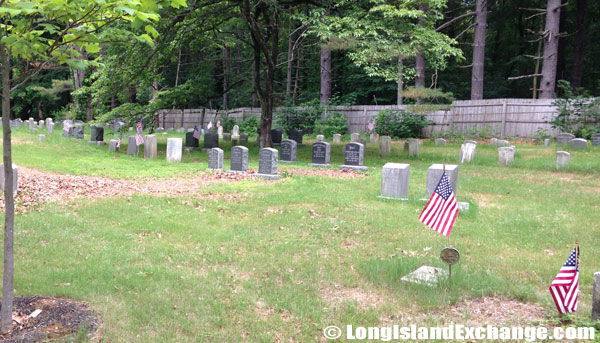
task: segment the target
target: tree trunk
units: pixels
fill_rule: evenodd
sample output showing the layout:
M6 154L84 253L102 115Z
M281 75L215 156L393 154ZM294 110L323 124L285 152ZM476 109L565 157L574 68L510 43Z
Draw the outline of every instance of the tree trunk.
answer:
M556 72L558 56L559 39L558 37L560 25L560 12L561 0L548 0L547 4L546 21L544 41L544 48L541 83L540 86L539 99L549 99L554 98L554 94L556 82Z
M38 101L37 106L38 118L39 120L43 120L44 119L43 116L43 112L41 106L41 101Z
M478 100L483 99L484 77L485 48L486 38L487 6L487 0L476 0L476 11L475 26L473 50L472 65L471 96L471 100Z
M116 105L116 98L113 94L113 96L111 96L110 109L113 110L115 109Z
M425 64L426 64L424 56L422 53L418 53L416 57L415 66L416 75L415 78L415 87L424 87L425 85Z
M292 84L293 63L294 57L293 36L290 31L288 38L287 66L286 85L286 100L290 101L291 96Z
M400 109L400 107L403 103L403 93L402 95L403 89L403 59L401 54L399 54L398 57L398 69L397 90L397 105Z
M300 43L297 48L296 46L297 51L296 56L297 56L295 72L294 83L294 87L292 97L292 104L295 105L297 100L299 83L299 73L301 65L301 52Z
M331 96L331 60L332 54L331 50L325 47L321 47L320 54L320 78L321 82L320 87L320 103L322 106L327 105Z
M14 292L14 238L13 234L14 228L14 208L13 177L11 143L10 112L10 59L4 45L0 43L0 57L2 64L1 68L2 80L2 113L3 135L3 154L4 174L5 223L4 232L4 253L2 303L0 311L0 331L4 333L8 332L12 327L12 312Z
M577 18L576 22L575 45L571 75L571 85L574 90L582 86L583 67L585 46L586 45L585 36L587 9L587 0L577 0Z
M228 94L229 80L230 70L231 50L229 46L225 46L223 50L223 59L224 57L223 64L223 108L226 112L229 107Z
M92 103L93 97L92 99L92 94L89 94L86 108L86 120L87 122L91 122L93 119Z

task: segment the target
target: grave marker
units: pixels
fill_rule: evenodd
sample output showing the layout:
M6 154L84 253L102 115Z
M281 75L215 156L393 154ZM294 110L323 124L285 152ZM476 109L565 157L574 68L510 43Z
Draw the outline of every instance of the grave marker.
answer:
M309 163L309 166L313 167L322 168L331 168L330 159L331 145L327 142L317 142L313 144L312 151L312 163Z
M558 169L567 168L569 167L570 159L570 154L569 152L561 151L557 151L556 156L556 168Z
M18 169L17 165L13 164L12 163L13 173L13 196L14 194L15 196L18 191ZM0 164L0 190L4 191L5 189L5 175L4 164Z
M185 138L186 136L185 142L185 146L186 148L199 149L199 141L198 139L194 137L194 133L193 131L191 132L187 132Z
M182 153L183 139L181 138L168 138L167 141L167 147L166 158L167 162L181 162L182 157Z
M437 138L436 140L435 138L435 145L438 146L446 146L446 142L447 143L445 139L441 138Z
M573 134L567 133L562 133L556 136L557 145L564 145L568 144L569 141L576 138Z
M379 134L375 133L371 133L370 136L370 143L378 143L379 141Z
M339 167L342 170L368 171L368 167L363 165L364 155L364 145L360 143L353 142L346 144L344 149L345 159L345 164Z
M379 148L380 156L389 156L391 152L391 137L389 136L381 136L379 140Z
M231 158L230 171L235 172L245 172L248 168L248 148L244 146L234 146L231 150Z
M271 148L264 148L260 149L259 156L259 169L257 174L254 174L254 176L259 177L270 179L278 179L282 177L277 173L278 150Z
M316 138L317 141L320 142L325 141L325 139L324 135L317 135Z
M476 148L476 144L468 143L462 143L459 158L460 163L471 162L474 157Z
M48 134L52 134L54 129L54 126L55 124L51 122L47 124L47 132Z
M342 135L340 134L333 134L333 142L336 143L340 143L342 140Z
M427 176L426 195L427 201L431 196L435 190L439 182L444 170L444 164L432 164L428 169ZM457 193L457 189L458 175L459 169L458 165L445 165L445 170L455 195L455 197Z
M39 134L38 137L38 141L40 142L44 142L45 140L45 135L41 134Z
M387 162L382 169L382 174L381 193L380 198L385 198L403 200L408 200L408 191L410 168L410 164L392 163Z
M417 157L420 155L419 152L419 140L417 139L412 139L412 138L408 140L409 150L409 157Z
M244 133L241 133L240 136L240 144L247 144L248 142L248 134Z
M208 149L217 148L219 147L219 136L217 133L211 132L207 132L204 136L204 149Z
M280 145L282 141L282 139L283 133L281 129L272 129L271 132L271 138L273 145Z
M588 141L584 139L578 138L577 138L570 140L568 143L569 147L573 149L583 149L583 150L587 149L587 147Z
M515 149L511 147L500 147L498 148L499 160L499 164L502 165L508 165L506 166L513 164L514 160Z
M117 140L113 139L112 138L109 142L108 147L108 151L110 152L114 152L118 151L117 144Z
M597 133L593 135L591 141L592 139L592 145L595 146L599 146L600 144L600 133Z
M293 140L289 139L282 140L280 152L281 150L281 153L280 162L289 163L291 163L296 162L297 154L297 142Z
M208 151L208 167L209 169L222 170L223 168L223 157L224 153L222 149L218 148L213 148L209 150Z
M157 138L155 134L150 134L152 135L146 135L144 138L144 158L149 159L153 158L157 158Z
M139 151L139 147L136 145L136 141L135 136L128 136L128 141L127 154L130 155L138 155Z

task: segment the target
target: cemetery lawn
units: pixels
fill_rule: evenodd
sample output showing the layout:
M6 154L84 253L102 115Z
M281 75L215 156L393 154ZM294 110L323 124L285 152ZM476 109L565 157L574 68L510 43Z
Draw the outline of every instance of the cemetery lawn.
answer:
M457 198L470 203L471 210L459 214L450 241L461 253L461 262L453 267L452 281L435 287L417 286L400 281L401 277L423 264L445 268L438 256L449 240L422 225L417 219L423 205L427 168L433 163L457 164L460 144L437 147L425 140L419 158L409 159L401 141L394 142L391 157L379 157L377 144L368 144L365 163L369 168L368 177L348 179L297 175L285 171L288 167L305 168L311 157L311 141L298 148L298 163L289 166L280 164L280 173L290 176L275 182L249 180L212 183L197 193L184 196L138 194L113 198L72 200L66 203L42 203L15 218L15 294L65 297L89 303L102 317L102 335L107 342L303 342L324 341L322 331L326 326L412 324L432 326L452 321L465 324L476 319L464 302L479 298L528 303L526 308L540 313L526 321L512 315L498 323L544 325L555 323L556 311L547 288L579 239L581 249L579 322L590 319L593 272L600 270L600 181L600 148L571 152L571 168L559 172L554 170L556 146L518 144L513 167L497 166L498 150L487 144L479 144L473 164L460 165ZM46 137L46 143L37 143L37 135L17 129L13 137L13 157L16 165L59 173L110 177L143 183L147 179L183 178L206 168L206 153L194 152L175 165L164 162L166 136L159 136L159 159L153 160L127 156L123 145L120 153L107 153L107 147L88 146L87 142L61 138L60 131ZM382 166L387 162L411 163L409 202L379 199ZM342 144L332 144L332 165L342 165ZM250 148L250 168L257 168L258 148ZM225 165L228 170L230 145L224 143ZM496 319L488 318L478 324L487 324Z

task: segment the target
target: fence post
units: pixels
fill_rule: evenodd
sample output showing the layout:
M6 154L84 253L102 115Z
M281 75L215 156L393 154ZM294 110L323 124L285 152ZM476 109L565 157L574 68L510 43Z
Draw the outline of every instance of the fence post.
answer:
M502 115L501 134L501 138L504 139L506 131L506 125L507 107L507 99L504 99L502 106Z

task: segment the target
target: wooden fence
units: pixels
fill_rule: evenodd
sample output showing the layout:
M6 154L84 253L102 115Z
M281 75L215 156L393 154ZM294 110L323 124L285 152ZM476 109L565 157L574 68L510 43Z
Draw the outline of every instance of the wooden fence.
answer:
M552 105L553 99L491 99L487 100L470 100L453 102L449 109L430 112L425 112L426 118L434 123L423 130L424 136L429 137L437 133L452 130L465 133L470 133L486 131L498 137L533 137L539 128L546 129L550 135L559 134L558 130L552 128L548 122L552 120L557 113L556 108ZM211 120L214 123L217 118L230 117L239 122L250 116L260 116L260 108L245 107L230 110L226 112L207 109L164 110L158 112L158 125L167 128L192 128L195 124L205 128ZM329 110L343 113L347 119L349 126L348 132L366 132L368 123L373 118L381 111L388 109L395 110L399 108L394 105L379 106L362 105L358 106L335 106Z

